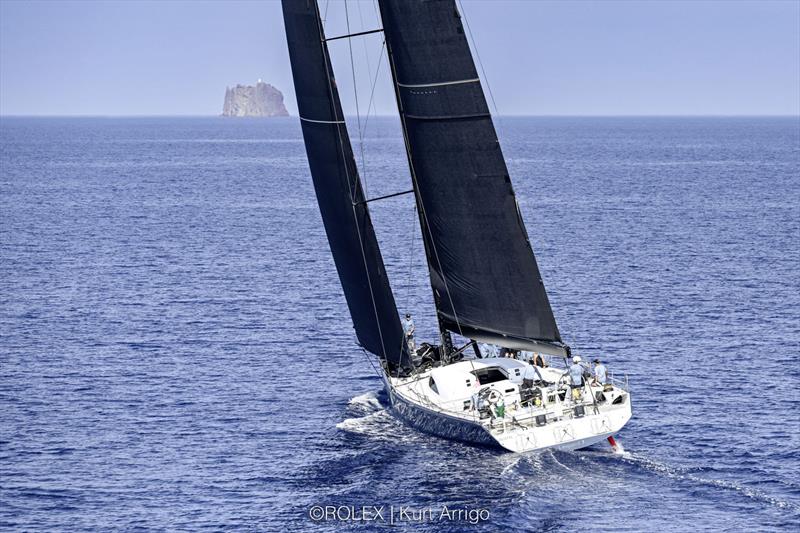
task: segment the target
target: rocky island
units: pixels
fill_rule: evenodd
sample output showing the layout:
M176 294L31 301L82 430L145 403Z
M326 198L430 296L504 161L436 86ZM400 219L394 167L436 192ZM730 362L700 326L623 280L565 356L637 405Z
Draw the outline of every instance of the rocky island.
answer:
M264 117L289 116L283 101L283 94L275 87L260 80L254 85L237 85L233 87L226 87L225 98L222 115L228 117Z

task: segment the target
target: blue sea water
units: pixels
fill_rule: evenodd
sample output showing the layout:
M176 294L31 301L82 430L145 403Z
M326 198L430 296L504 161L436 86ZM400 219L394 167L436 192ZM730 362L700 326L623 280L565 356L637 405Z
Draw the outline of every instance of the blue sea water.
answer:
M386 522L311 521L311 506L390 506L433 511L430 518L397 521L394 528L430 531L797 531L800 523L800 123L797 118L502 118L498 124L504 151L562 335L580 354L605 357L612 373L630 378L635 416L618 436L628 453L614 456L605 445L582 451L513 455L419 434L393 417L369 358L357 348L316 205L297 119L229 120L218 118L43 119L3 117L0 124L0 528L7 530L153 530L368 531L390 527ZM431 339L435 328L425 265L409 196L370 204L399 307L415 314L420 335ZM372 118L364 133L364 176L370 196L405 190L410 184L397 122ZM442 507L487 510L488 521L439 520Z

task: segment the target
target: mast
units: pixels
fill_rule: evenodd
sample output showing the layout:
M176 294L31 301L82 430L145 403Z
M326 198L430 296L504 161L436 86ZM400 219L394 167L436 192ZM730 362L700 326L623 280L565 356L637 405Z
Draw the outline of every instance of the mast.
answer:
M520 212L486 101L454 0L378 0L411 174L438 316L442 328L473 339L519 349L528 349L562 355L569 349L562 342Z
M392 369L399 367L410 368L411 364L397 310L357 170L331 65L318 8L315 0L283 0L282 5L288 45L303 135L315 192L333 257L360 345L387 362Z

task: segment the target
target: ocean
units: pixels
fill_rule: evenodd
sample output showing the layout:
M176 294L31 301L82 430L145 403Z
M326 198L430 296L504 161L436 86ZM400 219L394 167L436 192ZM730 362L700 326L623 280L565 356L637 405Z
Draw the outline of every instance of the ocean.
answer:
M411 429L393 417L370 358L358 348L320 219L297 118L263 120L210 118L1 118L0 129L0 529L12 531L202 530L305 531L385 530L464 531L798 531L800 518L800 121L796 118L498 118L497 126L512 179L562 336L584 358L603 357L616 377L628 376L634 416L618 437L627 453L615 456L606 444L581 451L516 455L436 438ZM432 340L435 328L431 294L411 196L370 203L400 312L413 312L421 340ZM398 123L392 118L370 118L362 135L352 123L351 133L369 197L406 190L410 184ZM315 506L337 510L315 520Z

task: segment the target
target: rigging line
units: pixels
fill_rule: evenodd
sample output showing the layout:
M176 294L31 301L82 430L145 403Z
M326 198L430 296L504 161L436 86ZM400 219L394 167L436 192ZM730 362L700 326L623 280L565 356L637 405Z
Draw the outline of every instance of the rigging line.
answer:
M391 198L403 195L413 193L413 189L411 190L403 191L385 195L379 197L371 198L356 202L356 204L364 204L372 202Z
M386 345L384 340L370 275L365 252L363 239L356 211L356 206L352 205L352 212L354 220L369 289L371 301L384 357L388 361L388 355L386 352ZM333 71L328 56L326 43L321 39L320 44L325 65L325 70L332 114L334 119L340 119L337 115L333 90L332 75ZM337 134L339 142L342 159L344 165L351 201L354 197L353 186L350 174L350 169L346 155L344 145L344 141L342 133L342 128L346 128L346 124L336 124ZM318 4L315 10L320 37L324 39L324 30L319 14ZM365 215L369 218L369 212L365 209ZM354 177L358 180L358 174ZM356 191L358 184L356 181Z
M368 361L371 367L372 367L376 374L376 376L380 377L380 374L375 366L375 365L372 359L369 355L366 349L363 348L363 346L360 346L362 353L364 354Z
M362 39L363 46L366 60L367 64L367 71L371 73L371 67L370 63L368 50L367 48L366 39ZM362 28L364 27L363 18L361 7L361 2L357 1L356 3L358 11L359 18L359 22Z
M356 228L367 280L370 294L371 301L381 342L381 347L384 353L384 359L388 361L388 356L386 352L385 342L383 336L373 288L366 257L363 239L356 210L356 204L352 204L352 212ZM341 129L337 127L341 144ZM365 216L369 218L369 214L365 206ZM348 187L350 187L349 170L348 171ZM355 178L358 179L358 174Z
M375 82L373 85L370 95L370 99L368 105L365 118L365 122L361 133L362 137L365 136L366 131L366 127L373 101ZM369 52L367 45L366 39L362 39L363 48L367 64L367 71L371 73L371 66ZM363 16L361 6L361 2L356 1L356 4L358 9L359 19L362 28L364 27ZM378 67L376 70L376 82L380 67L380 63L382 59L383 45L382 45L381 50L378 55L379 59ZM364 164L364 176L365 184L367 179L366 172L366 167ZM381 29L372 32L375 33L383 30Z
M326 0L325 5L323 18L322 19L323 27L327 20L327 16L329 4L330 4L330 0Z
M366 134L366 129L370 116L370 112L372 108L374 102L374 98L375 90L377 83L383 58L383 53L385 46L385 39L382 44L380 53L379 54L379 61L376 70L375 76L372 84L369 103L365 120L363 128L363 133Z
M402 124L402 128L406 151L409 164L411 177L415 191L419 191L419 187L411 153L411 149L410 140L407 134L407 127L404 109L402 107L402 100L400 94L400 90L398 85L396 68L390 47L387 43L386 47L392 74L394 88L397 101L398 109ZM421 196L415 192L416 202L419 207L419 212L424 219L426 228L435 257L441 271L441 275L454 316L460 334L464 337L455 307L454 303L450 294L448 283L440 261L427 216ZM436 305L435 298L433 303Z
M406 293L405 297L406 303L406 309L410 308L410 291L412 283L411 283L413 275L413 267L415 254L413 253L416 233L416 220L417 216L416 209L416 204L412 211L413 217L411 227L411 244L409 248L409 266L406 287Z
M482 62L475 39L471 30L467 16L462 4L461 0L457 0L460 11L463 16L469 37L472 42L476 57L482 73L494 110L502 129L502 122L491 87Z
M354 33L350 34L350 33L343 35L322 39L326 42L343 39L347 38L348 39L359 36L382 32L383 31L382 27L377 29L369 30Z
M405 308L407 314L410 307L410 294L411 282L413 274L414 250L414 246L416 231L415 232L416 208L416 203L415 203L412 211L413 215L411 227L411 245L409 248L409 265L408 276L406 281ZM412 372L413 376L416 370L413 367L413 356L416 354L409 353L409 357L411 358ZM405 333L401 342L406 343ZM401 343L401 352L403 347Z
M353 88L355 101L357 120L357 124L359 136L359 149L361 157L361 164L363 172L363 184L365 197L368 196L368 185L366 173L366 168L364 146L363 135L361 126L359 102L358 97L356 72L355 74L354 57L352 47L352 39L348 39L348 45L353 83ZM347 33L351 34L350 27L348 5L347 0L344 0Z
M376 70L376 77L373 83L373 87L371 93L371 101L375 90L375 85L377 81L378 74L383 58L383 52L386 45L385 36L384 34L384 38L379 56L378 66ZM381 28L383 28L382 20L378 4L378 0L373 0L372 4L375 16L375 20L380 24ZM369 117L369 108L368 112L367 121ZM365 124L365 130L366 128L366 122Z

